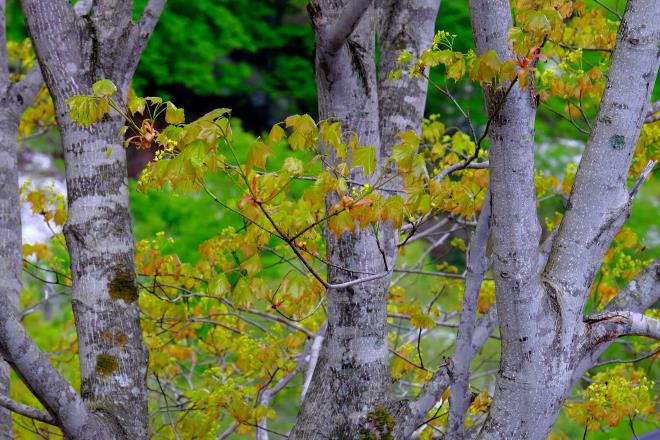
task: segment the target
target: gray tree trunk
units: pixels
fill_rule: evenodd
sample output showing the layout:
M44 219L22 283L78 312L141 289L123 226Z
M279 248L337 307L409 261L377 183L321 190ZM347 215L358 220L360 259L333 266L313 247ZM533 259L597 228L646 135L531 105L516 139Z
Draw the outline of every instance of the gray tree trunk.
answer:
M5 295L13 308L18 309L18 302L22 287L21 278L22 269L21 236L18 171L16 144L16 137L18 130L18 121L10 115L1 115L0 120L0 286L4 287L3 295ZM8 409L0 408L0 439L13 439L11 415ZM9 397L9 365L0 360L0 393ZM4 104L2 108L7 108Z
M53 98L64 147L68 196L68 219L64 229L71 260L73 280L73 306L80 358L82 401L46 362L41 368L54 377L36 378L34 360L44 361L42 353L26 360L26 352L36 352L36 347L16 347L9 343L5 355L69 438L119 438L148 439L148 422L146 377L148 354L143 344L139 318L138 293L133 258L134 240L131 231L125 155L119 133L122 123L115 117L110 117L88 128L80 128L70 120L65 102L71 96L90 93L92 84L101 79L110 79L119 87L122 97L126 98L129 83L140 56L164 6L165 0L151 0L147 5L140 21L133 22L133 1L121 0L77 3L75 8L66 0L42 1L24 0L22 4L28 28L46 83ZM66 390L54 397L51 382ZM29 341L19 324L13 331Z
M480 435L481 439L545 439L552 427L562 403L570 391L577 369L584 373L585 351L593 351L593 345L603 344L602 335L607 334L610 340L618 335L651 333L636 316L622 314L629 322L618 327L605 317L584 318L583 311L594 276L612 239L627 216L631 198L626 188L628 170L658 68L660 24L646 18L660 14L660 4L650 0L629 1L619 32L606 89L596 123L581 162L567 210L556 237L545 269L539 265L539 233L534 192L533 130L535 113L534 100L529 90L512 89L500 112L495 115L489 135L490 146L492 229L497 310L502 334L501 363L496 383L493 403ZM510 3L506 0L470 0L470 9L478 54L495 49L502 60L513 56L507 48L507 29L512 26ZM490 117L494 115L494 107L503 93L485 89Z
M396 133L412 129L419 132L426 99L427 83L425 79L408 79L397 82L387 81L388 72L396 68L396 60L402 49L412 46L420 50L431 45L439 1L379 2L376 9L369 0L351 1L322 1L312 3L309 9L316 35L316 78L319 101L319 118L341 121L344 132L358 135L360 144L375 147L378 166L373 176L378 176L385 171L384 166L398 140ZM354 438L365 425L365 417L379 405L389 405L391 385L387 341L387 297L390 275L379 279L354 285L344 289L327 289L328 325L315 372L290 438ZM326 231L329 284L337 284L392 270L396 261L398 237L391 224L383 223L375 230L371 228L336 237L331 231ZM373 184L361 171L352 171L351 180ZM378 36L380 59L378 67L375 62L376 32ZM329 197L325 204L330 208L338 199L338 195ZM406 24L414 20L416 28L406 28Z

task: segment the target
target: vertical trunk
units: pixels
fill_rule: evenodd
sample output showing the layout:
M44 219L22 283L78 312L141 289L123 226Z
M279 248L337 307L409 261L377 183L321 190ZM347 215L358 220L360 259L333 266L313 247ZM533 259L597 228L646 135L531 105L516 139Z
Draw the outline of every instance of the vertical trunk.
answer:
M143 345L139 316L137 283L134 269L133 240L129 207L125 153L118 135L123 121L112 118L93 125L90 129L83 129L65 120L60 119L65 155L69 215L64 231L70 255L73 280L72 300L79 347L82 397L94 407L114 415L131 438L148 438L147 418L139 415L147 415L147 400L146 377L148 353Z
M560 325L560 312L540 282L538 260L540 229L537 218L534 188L534 131L535 105L529 89L523 90L515 84L507 95L501 90L485 89L488 115L492 120L489 133L490 185L492 214L493 262L496 287L496 304L502 336L500 370L497 377L493 404L480 436L485 439L544 438L549 430L548 419L554 420L566 387L566 366L559 339L555 338L559 330L555 325ZM494 49L502 61L513 56L507 43L507 31L513 26L509 0L470 0L471 19L478 55Z
M391 155L393 147L400 143L399 133L413 130L419 135L421 131L421 121L424 115L428 86L428 79L422 76L415 78L405 75L399 80L393 81L388 80L389 72L398 68L397 60L402 50L408 50L414 58L420 57L422 51L431 47L434 35L436 18L441 0L417 0L405 2L393 0L379 2L377 38L379 47L378 82L379 108L380 114L381 160L382 165Z
M149 0L139 23L132 20L132 0L109 0L81 3L76 11L67 0L38 1L22 0L28 28L48 87L53 98L63 141L68 195L68 218L64 231L70 256L73 281L73 307L79 345L82 397L93 410L108 415L122 429L124 438L148 439L148 422L146 376L148 355L143 343L139 316L138 291L134 263L134 241L131 229L125 153L119 134L123 122L112 115L87 128L79 127L69 119L66 101L71 96L89 93L93 83L102 79L114 80L125 102L129 83L140 56L163 9L166 0Z
M530 92L514 87L498 113L492 111L501 93L486 90L489 114L493 119L490 134L493 248L498 313L502 335L502 356L493 403L480 436L484 439L541 439L546 438L568 393L588 342L583 317L583 310L594 275L611 240L623 221L626 207L630 202L625 186L627 171L645 112L645 105L657 72L659 56L657 46L660 30L657 24L650 25L646 18L659 8L657 2L649 0L629 1L620 27L607 85L597 120L581 162L566 213L560 227L543 276L539 276L538 228L534 195L533 128L535 110ZM510 56L507 47L507 29L512 26L509 1L470 0L470 6L478 54L494 48L502 60Z
M17 120L15 125L7 101L6 90L10 87L6 43L6 0L0 0L0 86L4 96L0 102L5 110L0 118L0 286L6 286L6 294L10 302L17 307L21 288L21 235L20 212L18 201L18 177L16 147ZM13 439L11 413L6 408L0 408L0 440ZM9 396L9 365L0 358L0 395Z
M18 310L19 299L22 287L21 278L22 266L21 241L21 220L20 216L18 170L16 143L16 137L18 129L18 119L10 114L5 114L0 117L0 285L5 289L1 294L6 296L13 309ZM0 407L0 440L13 439L11 412ZM9 396L9 365L0 359L0 394ZM2 103L5 110L8 104L6 98ZM6 109L5 113L11 113Z
M296 424L290 438L352 438L357 435L367 413L379 403L387 400L389 384L389 363L388 359L386 297L390 276L342 289L327 289L328 325L315 372ZM357 134L361 145L375 146L377 156L380 145L376 80L374 36L375 12L370 5L349 37L336 51L329 50L321 35L317 31L316 72L320 119L333 119L341 121L344 132ZM377 238L373 229L369 228L338 237L326 230L326 241L329 283L335 284L382 272L386 269L379 247L388 255L395 244L382 234ZM349 2L322 2L318 14L325 14L324 20L341 19L339 15ZM353 172L350 179L367 183L365 176L359 172ZM336 194L327 198L326 204L329 208L339 199ZM320 18L313 13L313 21Z
M31 101L41 85L40 73L36 70L29 73L23 81L8 88L2 103L6 112L0 120L0 254L0 285L4 289L0 294L0 321L2 325L0 336L0 356L7 360L25 384L38 398L57 423L67 438L85 440L108 440L121 438L122 433L114 422L101 415L91 413L73 389L52 366L46 357L36 346L18 320L17 315L18 296L21 289L21 235L18 184L18 172L16 160L16 136L20 114ZM10 414L6 414L6 418L2 420L2 438L12 438Z
M392 147L398 143L397 133L411 129L419 132L425 104L427 85L426 79L407 79L396 83L387 81L387 73L396 68L396 61L401 49L413 47L417 50L430 46L439 2L435 0L406 3L388 1L376 8L369 6L360 17L343 20L354 27L342 44L325 38L338 32L326 32L328 23L341 30L342 14L349 16L364 2L326 1L312 7L311 12L317 33L316 72L320 119L330 118L341 121L344 132L358 135L361 145L375 146L378 166L375 176L383 172ZM347 289L328 289L328 326L316 371L291 438L353 438L365 427L365 416L379 405L388 403L390 390L389 357L387 346L387 295L390 279L388 275L380 279L355 285ZM326 246L329 260L328 281L334 285L392 269L396 261L398 234L390 224L380 224L376 227L337 237L326 231ZM350 180L374 184L360 172L353 170ZM380 55L377 78L374 36L377 32ZM406 29L407 22L419 19L420 26L414 29ZM336 194L327 199L327 206L331 206L339 199Z

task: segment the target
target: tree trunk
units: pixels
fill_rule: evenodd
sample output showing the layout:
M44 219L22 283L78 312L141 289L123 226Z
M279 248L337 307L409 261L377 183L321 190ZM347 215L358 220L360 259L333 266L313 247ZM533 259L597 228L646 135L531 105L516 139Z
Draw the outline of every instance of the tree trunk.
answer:
M327 289L328 325L315 372L290 439L324 438L351 438L356 435L368 412L378 404L387 400L389 389L389 363L387 345L387 324L386 299L389 280L389 276L377 280L363 283L344 289ZM357 135L361 145L375 146L377 153L380 146L375 60L375 10L369 5L354 30L336 51L328 48L335 42L325 40L322 33L317 33L316 60L316 75L319 100L319 119L341 120L343 132ZM330 231L326 231L327 258L330 263L328 270L328 282L334 284L342 283L386 270L379 246L388 254L393 245L381 233L379 245L374 230L370 228L337 237ZM311 13L314 24L322 20L339 23L344 17L340 15L349 1L330 2L324 1ZM326 205L329 209L340 198L336 194L327 198ZM368 183L363 174L353 172L350 179Z
M73 281L72 302L78 339L81 373L81 395L92 407L114 415L131 438L148 438L146 377L148 354L143 344L139 316L138 293L133 254L134 240L131 230L125 153L118 133L123 124L121 120L111 118L84 129L60 119L64 149L68 194L68 218L64 230L70 256Z
M20 208L16 135L18 131L18 120L12 115L5 114L0 117L0 285L5 289L1 294L6 295L12 307L17 311L22 287L21 275L22 271L22 240ZM13 439L11 412L0 407L0 440ZM0 394L9 396L9 365L0 359ZM8 104L6 98L1 106L6 109Z
M427 82L424 78L403 80L398 83L389 83L387 73L396 68L396 60L401 50L412 44L418 49L426 47L432 40L438 1L416 1L404 6L398 2L385 2L376 9L367 1L323 1L309 7L317 36L316 45L316 78L319 101L319 118L341 121L344 132L357 135L361 144L375 147L378 166L372 178L384 172L392 147L398 143L397 133L411 129L419 132L425 104ZM328 289L328 326L316 370L290 438L352 438L365 428L365 418L379 405L388 405L390 398L390 386L387 315L387 296L390 279L389 275L374 281L361 283L345 289ZM375 227L337 236L326 230L326 245L328 262L328 282L332 284L344 283L367 275L391 271L396 263L398 234L388 222ZM376 23L380 24L379 37L380 62L377 70L375 63L375 45ZM374 185L362 172L353 170L351 180ZM406 33L406 23L419 17L420 27ZM330 207L339 199L338 195L328 196L326 206Z
M17 138L19 122L23 111L32 102L42 83L41 75L37 65L18 83L10 81L6 34L6 0L0 0L0 107L3 111L0 115L0 285L5 289L0 295L6 295L8 312L14 313L18 311L22 286L22 236L20 208L17 150ZM13 439L12 420L10 411L0 406L0 440ZM0 396L9 397L10 378L9 374L10 368L0 354Z
M132 22L132 1L77 2L76 9L66 0L41 1L23 0L22 4L37 56L53 99L63 142L68 196L68 218L64 230L71 261L73 284L72 300L78 338L81 375L81 395L91 410L105 415L121 428L123 438L148 439L148 421L146 375L148 364L148 353L144 347L139 316L138 291L134 263L134 239L132 234L127 182L126 159L119 132L123 124L116 116L110 116L87 128L79 127L69 118L66 100L72 96L90 93L92 84L100 79L109 79L117 85L122 100L126 100L128 87L139 58L165 4L165 0L150 0L139 22Z
M622 208L631 203L625 185L629 166L658 67L657 43L660 39L660 26L645 19L659 4L650 0L635 0L629 2L621 25L604 95L597 121L582 159L570 200L542 276L534 183L533 133L535 105L529 90L513 87L500 109L499 103L505 96L503 92L485 88L489 116L492 120L490 142L492 229L497 311L502 335L500 370L497 377L492 405L479 439L546 439L564 400L569 393L577 370L589 345L591 329L583 323L583 311L594 276L610 243L626 216ZM502 60L513 56L507 48L507 30L512 26L510 5L507 0L470 0L470 7L478 54L494 49ZM621 133L623 152L601 151L610 144L613 133Z

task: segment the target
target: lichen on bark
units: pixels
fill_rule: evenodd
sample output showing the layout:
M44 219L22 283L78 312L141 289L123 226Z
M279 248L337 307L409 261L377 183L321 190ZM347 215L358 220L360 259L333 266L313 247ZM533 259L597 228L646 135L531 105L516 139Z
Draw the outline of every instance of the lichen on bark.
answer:
M101 375L105 377L112 375L119 367L118 361L115 356L105 353L97 355L95 371Z
M138 291L136 283L132 273L128 270L124 268L115 269L114 277L108 282L108 290L111 297L116 300L122 300L128 304L135 302L138 298Z

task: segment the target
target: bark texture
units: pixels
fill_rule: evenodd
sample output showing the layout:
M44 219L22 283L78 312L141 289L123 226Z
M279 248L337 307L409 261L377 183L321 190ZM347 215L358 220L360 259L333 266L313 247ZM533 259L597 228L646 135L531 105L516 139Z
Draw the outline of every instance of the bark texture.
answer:
M553 246L544 269L545 253L540 248L534 188L533 132L535 111L533 96L514 86L499 109L504 93L500 90L485 89L489 115L493 119L489 134L490 146L492 229L497 311L502 335L501 363L496 382L493 404L479 436L484 439L541 439L546 438L578 372L582 374L593 356L594 348L624 334L655 335L658 323L642 318L631 310L584 318L583 310L593 279L614 236L627 216L631 201L626 185L628 171L658 68L660 26L644 18L660 13L658 2L635 0L628 3L618 35L607 85L595 125L581 161L565 216L552 242ZM507 48L507 29L512 26L510 6L507 0L471 0L470 7L478 54L494 49L502 60L513 56ZM585 359L585 350L592 354Z
M108 0L93 2L79 2L75 8L66 0L42 1L24 0L22 4L37 56L55 105L56 116L63 140L68 196L68 218L64 231L70 256L73 281L72 301L78 339L81 375L81 396L91 414L102 414L106 423L116 431L113 438L148 439L147 395L146 378L148 354L143 344L139 316L138 293L134 263L134 243L129 206L125 154L119 133L123 123L114 115L86 128L80 127L69 119L66 101L71 96L90 93L92 84L101 79L111 79L118 87L123 101L141 52L152 31L166 1L150 0L139 23L132 20L133 2L128 0ZM40 389L34 392L41 400Z
M469 382L470 364L476 351L472 349L472 341L475 331L475 318L479 294L485 273L488 268L488 260L486 254L487 243L490 236L491 208L490 192L484 200L484 205L475 230L471 239L467 256L466 279L461 308L461 313L454 357L453 382L451 386L450 397L450 410L447 423L447 434L449 438L459 439L463 437L465 420L470 403Z
M387 399L389 365L386 334L387 330L386 295L390 276L377 280L359 284L343 289L327 289L327 303L328 325L315 372L296 424L290 437L294 439L323 438L351 438L356 434L369 410ZM316 76L319 101L319 118L340 120L344 131L357 134L363 145L380 146L374 39L375 27L375 12L369 2L326 1L310 5L310 11L317 36L316 45ZM377 274L386 270L376 237L372 230L363 230L337 237L330 231L326 232L327 259L333 266L328 267L328 283L337 284L353 280L368 274ZM367 183L363 173L354 173L351 177ZM325 201L328 207L332 206L338 199L336 195ZM380 246L390 247L394 244L380 242ZM363 3L363 8L357 8L357 3Z
M425 79L405 80L398 84L388 82L387 73L394 69L399 52L412 45L417 50L430 46L439 1L378 2L377 6L366 0L332 1L311 2L309 9L316 36L316 78L319 101L319 118L341 121L344 132L357 134L361 145L375 146L378 166L373 178L385 172L385 164L393 146L398 143L396 133L410 129L419 131L425 103L427 84ZM343 289L328 289L328 326L310 387L290 438L353 438L368 427L367 415L380 405L389 405L390 394L389 356L387 344L387 295L390 279L389 275L373 281L365 282ZM337 238L331 231L326 231L326 245L329 263L328 282L334 284L349 282L369 274L391 272L396 261L398 235L389 224L382 224L376 229L360 230ZM352 171L351 180L374 185L359 171ZM414 19L418 27L409 30L405 26ZM332 206L339 196L328 197L327 206ZM376 67L376 44L381 55Z

